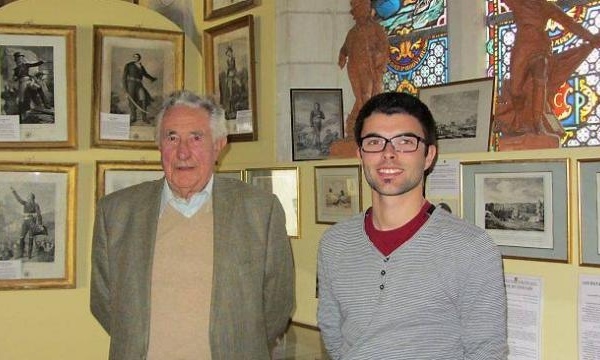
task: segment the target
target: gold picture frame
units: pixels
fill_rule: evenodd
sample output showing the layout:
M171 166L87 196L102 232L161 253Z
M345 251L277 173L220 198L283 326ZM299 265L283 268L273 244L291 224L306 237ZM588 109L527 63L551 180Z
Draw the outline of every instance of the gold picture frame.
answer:
M300 204L299 167L275 167L273 168L249 168L244 170L244 178L246 182L276 195L283 207L286 217L286 226L289 237L296 238L300 238Z
M248 9L256 5L257 0L204 0L204 20L211 20L222 17L234 14Z
M0 233L0 290L19 289L75 288L76 185L77 164L67 163L48 164L36 163L25 164L21 163L1 162L0 167L0 210L1 215Z
M134 185L145 181L163 178L164 174L160 161L96 161L96 201L103 196L126 187Z
M228 142L249 141L256 141L258 137L256 102L254 37L254 23L252 14L234 20L205 30L204 35L205 79L207 93L214 95L223 108L227 122Z
M1 111L0 126L3 130L0 135L0 149L28 149L32 148L55 149L72 149L77 147L76 134L76 57L75 50L76 26L0 24L0 66L2 70L0 76L3 105Z
M140 28L96 25L93 29L94 39L94 74L92 134L92 147L153 149L157 147L155 140L155 117L160 109L165 96L174 91L182 89L184 84L184 36L182 32Z

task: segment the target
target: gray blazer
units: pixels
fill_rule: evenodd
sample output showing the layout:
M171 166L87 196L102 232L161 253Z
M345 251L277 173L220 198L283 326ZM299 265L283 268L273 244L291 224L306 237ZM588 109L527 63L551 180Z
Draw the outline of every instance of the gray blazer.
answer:
M212 359L268 359L276 338L285 331L293 308L294 274L291 248L286 232L284 211L276 197L248 184L236 180L215 178L213 190L214 236L214 262L210 317L210 340ZM110 360L145 359L148 350L151 272L163 179L136 185L108 195L98 202L95 219L92 250L91 290L90 299L92 313L110 336Z

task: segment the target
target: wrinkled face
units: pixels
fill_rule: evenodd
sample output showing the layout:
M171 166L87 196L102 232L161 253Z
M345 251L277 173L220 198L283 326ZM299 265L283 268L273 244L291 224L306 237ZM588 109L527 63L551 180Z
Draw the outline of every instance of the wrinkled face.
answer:
M416 151L408 153L397 152L389 142L381 153L365 153L359 148L356 153L362 161L365 177L373 191L373 195L394 196L417 192L422 193L423 187L424 172L432 165L436 152L436 148L433 144L428 146L420 142ZM390 115L375 113L365 119L364 125L361 133L361 137L368 135L378 135L389 139L399 134L411 133L424 138L424 132L418 120L409 114L394 114ZM429 152L425 152L427 146Z
M209 114L206 110L179 105L168 110L163 116L160 132L159 148L161 155L161 160L166 179L172 191L178 196L188 200L193 194L202 190L211 178L213 171L213 167L218 158L220 152L226 144L226 138L213 139L211 130Z

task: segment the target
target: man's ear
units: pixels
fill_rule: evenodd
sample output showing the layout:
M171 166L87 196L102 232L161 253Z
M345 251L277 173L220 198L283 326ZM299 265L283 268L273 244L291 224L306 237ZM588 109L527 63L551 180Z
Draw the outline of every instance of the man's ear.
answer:
M435 145L428 145L428 149L426 157L425 169L424 169L427 173L431 172L437 158L437 146Z

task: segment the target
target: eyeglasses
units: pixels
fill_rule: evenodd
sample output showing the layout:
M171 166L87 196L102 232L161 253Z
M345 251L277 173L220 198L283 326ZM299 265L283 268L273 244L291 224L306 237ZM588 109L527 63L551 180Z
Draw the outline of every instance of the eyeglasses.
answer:
M387 144L390 143L396 152L407 153L414 152L418 149L419 142L426 144L425 139L414 134L408 133L410 134L399 134L389 139L378 135L370 135L360 138L360 147L363 152L368 153L376 153L384 151Z

